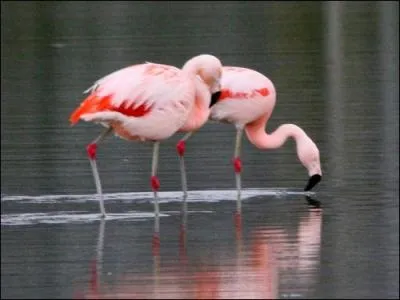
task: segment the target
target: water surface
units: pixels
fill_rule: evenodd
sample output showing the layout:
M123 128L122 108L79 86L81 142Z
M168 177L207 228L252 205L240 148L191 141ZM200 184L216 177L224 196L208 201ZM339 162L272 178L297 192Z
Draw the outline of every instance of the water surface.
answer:
M259 298L399 298L398 93L398 2L292 2L288 3L268 2L54 2L1 2L1 91L1 288L2 298ZM208 123L188 141L186 158L189 192L186 208L182 203L179 168L175 147L179 134L161 144L159 174L161 185L160 245L153 243L154 217L149 183L151 144L127 143L113 136L99 146L98 161L109 217L102 221L99 216L94 184L84 148L101 130L98 126L81 123L73 127L68 124L68 116L84 97L82 93L97 79L117 69L131 64L149 61L181 66L188 58L201 53L215 54L224 64L253 68L269 77L277 88L277 103L266 129L269 133L283 123L294 123L303 128L320 148L323 179L310 196L320 207L302 192L307 179L306 170L298 163L293 140L276 150L261 151L243 139L243 204L240 222L235 217L234 176L231 163L235 133L232 125Z

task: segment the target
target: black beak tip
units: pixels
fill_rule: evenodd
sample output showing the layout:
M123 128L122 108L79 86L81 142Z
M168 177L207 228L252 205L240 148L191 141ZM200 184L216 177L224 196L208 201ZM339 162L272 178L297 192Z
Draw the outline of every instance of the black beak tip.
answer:
M322 176L318 174L315 174L310 177L308 182L305 188L304 187L304 191L309 191L317 184L321 181L322 177Z
M215 104L216 104L221 94L221 91L220 91L213 93L211 97L210 107Z
M309 206L313 207L314 208L320 208L321 206L321 202L312 198L308 196L306 196L306 200Z

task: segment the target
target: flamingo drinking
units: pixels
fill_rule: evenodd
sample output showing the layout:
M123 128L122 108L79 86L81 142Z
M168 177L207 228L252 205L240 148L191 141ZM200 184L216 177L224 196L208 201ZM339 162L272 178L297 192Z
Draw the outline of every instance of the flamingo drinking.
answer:
M221 82L221 91L218 99L213 99L211 106L210 119L221 122L234 124L236 128L236 138L234 152L233 163L235 172L238 203L238 211L240 211L241 174L242 164L240 157L242 136L244 130L250 142L259 149L275 149L281 147L289 137L294 139L296 143L297 155L301 163L308 171L309 179L307 184L303 190L307 191L311 190L321 179L322 174L321 169L319 151L316 145L308 135L299 126L292 124L284 124L280 126L271 134L266 133L265 128L266 124L272 113L276 99L276 92L273 83L265 76L257 71L245 68L225 66L223 68Z

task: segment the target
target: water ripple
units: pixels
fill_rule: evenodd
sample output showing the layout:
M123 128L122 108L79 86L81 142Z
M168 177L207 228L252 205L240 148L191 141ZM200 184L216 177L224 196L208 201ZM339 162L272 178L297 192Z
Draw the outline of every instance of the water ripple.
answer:
M43 224L54 224L77 223L89 223L97 221L101 219L101 215L98 213L89 213L81 211L53 211L49 212L26 213L6 214L1 214L1 225L4 226L28 225ZM154 213L146 212L131 211L126 213L108 213L106 219L109 220L116 220L143 221L154 217ZM166 214L160 214L160 217L164 217L169 216Z
M12 196L2 195L1 201L20 201L26 203L55 203L61 201L74 202L79 203L91 201L98 201L97 194L85 194L83 195L41 195L37 196L23 195L16 195ZM236 201L236 190L202 190L189 192L187 202L216 202L228 200L232 201ZM313 192L293 191L286 189L244 189L242 192L242 200L257 196L274 196L279 198L291 195L313 195ZM153 198L153 192L135 192L133 193L113 193L103 194L104 201L121 201L134 202L151 201ZM166 191L159 193L159 203L165 203L182 201L182 191Z

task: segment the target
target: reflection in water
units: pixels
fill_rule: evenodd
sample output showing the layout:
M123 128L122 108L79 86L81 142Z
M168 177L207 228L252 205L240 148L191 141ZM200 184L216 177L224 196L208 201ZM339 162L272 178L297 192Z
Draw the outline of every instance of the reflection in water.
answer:
M276 250L279 262L280 284L281 294L287 297L307 297L311 287L316 287L316 272L319 268L319 261L321 241L321 231L322 211L319 201L309 198L308 201L312 208L310 208L307 215L301 218L298 230L296 242L292 243L288 233L282 231L271 233L268 229L260 231L259 234L263 234L269 244L275 245L274 249Z
M101 279L102 272L103 256L104 240L105 222L106 222L104 218L103 217L100 221L98 238L96 250L96 258L92 261L91 266L90 291L95 295L99 295L99 290Z
M302 216L297 226L297 232L294 238L285 226L267 225L258 227L249 234L249 243L243 243L242 216L239 211L235 214L233 223L235 231L236 243L234 256L218 264L211 264L203 263L199 266L187 253L187 202L183 200L179 235L179 260L171 266L161 266L160 244L153 244L153 272L143 273L119 277L114 285L108 285L102 282L101 277L103 259L102 255L105 223L104 219L100 224L99 237L96 252L96 261L92 265L90 288L81 297L92 299L99 298L139 299L148 298L221 299L243 298L252 299L265 299L309 297L309 293L315 289L320 252L322 211L319 201L306 196L306 200L309 205L306 215ZM230 249L224 249L229 253Z
M187 194L184 194L183 199L181 213L181 224L180 228L179 245L179 255L181 263L182 263L186 265L187 263Z
M321 202L309 196L305 196L307 202L310 207L315 208L320 208L321 206Z
M286 5L268 1L255 5L245 1L186 2L110 1L97 3L66 1L2 1L2 43L1 162L1 298L69 298L79 282L90 274L89 264L81 264L93 257L99 223L91 176L82 144L97 130L93 126L71 129L66 121L71 110L88 82L132 62L146 60L180 66L185 58L205 52L221 57L225 65L241 65L259 70L273 79L279 92L276 110L270 124L272 128L288 119L308 128L320 147L327 179L318 187L324 196L323 204L329 215L324 222L323 262L319 268L320 281L315 288L307 276L309 291L316 290L313 298L399 298L399 141L398 137L399 109L399 1L344 2L293 2ZM264 155L244 139L243 152L245 162L246 194L264 199L284 197L285 205L278 201L243 201L243 215L237 231L237 246L231 212L236 193L232 190L232 170L230 162L233 128L209 123L191 140L188 148L187 173L191 192L188 199L189 209L198 208L194 214L189 210L187 227L182 232L181 255L179 260L177 203L181 198L179 172L175 144L180 136L176 136L159 152L164 165L160 166L162 223L160 251L153 262L151 243L153 208L148 188L148 163L151 158L146 145L135 147L118 139L107 141L101 151L101 172L111 215L106 221L103 268L96 286L102 295L136 291L153 293L153 268L159 275L158 291L166 287L166 276L173 273L175 293L184 294L194 281L191 277L198 273L198 257L206 258L203 269L214 273L221 283L227 280L220 273L235 266L249 269L254 230L280 230L282 238L261 233L261 241L271 247L285 248L289 261L299 263L299 244L300 218L306 219L304 199L300 196L286 193L301 184L297 180L302 172L292 146ZM298 294L301 289L291 278L298 280L300 266L291 265L292 273L280 267L286 257L278 252L279 297L289 297L291 286ZM286 206L286 199L295 197L303 208L301 212ZM137 277L125 277L124 271L135 272ZM310 223L318 224L320 216L314 216ZM278 189L271 192L266 186Z

